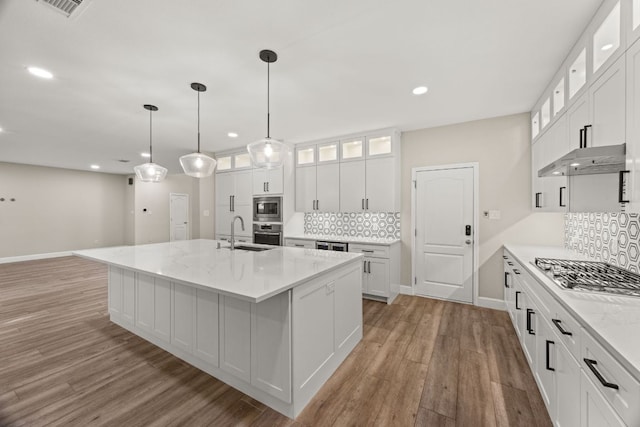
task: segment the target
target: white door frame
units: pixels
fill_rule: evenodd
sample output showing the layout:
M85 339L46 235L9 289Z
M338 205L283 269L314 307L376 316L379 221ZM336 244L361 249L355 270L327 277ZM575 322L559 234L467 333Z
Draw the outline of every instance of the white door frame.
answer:
M472 236L473 246L473 278L472 282L473 290L473 305L478 305L478 282L479 238L478 228L479 224L479 162L471 162L469 163L463 163L433 166L418 167L412 168L411 175L411 230L415 230L411 235L411 253L412 275L411 286L412 294L415 294L416 277L416 252L415 248L416 242L416 210L417 206L416 193L417 172L441 170L467 168L472 168L474 181L473 216L473 232Z
M169 196L169 215L170 219L169 224L169 241L172 241L172 222L171 218L173 217L172 212L173 207L171 202L172 196L176 195L177 196L186 196L187 200L187 222L188 220L187 229L187 240L191 240L191 230L190 211L190 195L187 193L180 193L170 192Z

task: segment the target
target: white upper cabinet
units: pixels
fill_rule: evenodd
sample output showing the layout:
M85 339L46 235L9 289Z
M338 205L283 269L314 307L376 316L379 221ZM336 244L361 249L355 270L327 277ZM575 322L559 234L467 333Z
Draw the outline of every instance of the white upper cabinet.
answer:
M565 104L565 94L566 96L565 87L565 80L563 76L559 82L556 86L553 93L553 117L556 117L559 113L563 111Z
M399 155L400 135L397 130L390 129L352 136L311 143L302 143L295 147L296 171L296 196L295 207L296 211L337 212L351 212L372 211L399 212L399 185L400 159Z
M631 46L636 40L640 38L640 0L632 0L631 7L630 19L630 22L628 22L628 28L629 28L627 40L628 46Z
M365 141L364 137L359 137L361 138L349 139L340 141L341 150L341 161L351 161L364 159L365 155Z
M626 135L627 139L627 168L631 171L628 183L627 195L631 202L630 210L634 212L640 212L640 41L636 41L626 53L626 65L627 69L626 78L626 125L627 131Z
M603 74L593 83L589 90L590 120L591 128L587 127L585 131L586 146L618 145L626 142L625 115L625 97L626 85L625 76L626 72L624 56L622 56Z
M384 156L389 156L393 154L392 137L389 135L382 135L380 136L371 136L367 137L366 142L367 152L366 154L367 158L379 157Z
M538 135L540 130L539 123L539 112L536 111L535 113L532 113L531 121L531 125L532 139L533 141Z
M296 166L308 166L316 164L316 145L310 145L312 146L296 147L295 150Z
M217 164L216 169L216 173L232 171L232 170L249 169L252 167L250 156L246 150L237 150L233 152L226 152L216 155Z
M582 48L572 62L568 70L569 76L569 99L573 99L576 94L583 88L584 88L587 80L587 52L586 48Z
M272 169L257 168L253 170L253 195L260 195L279 194L283 193L283 182L284 174L283 167L280 167Z
M597 74L602 67L611 59L615 59L615 54L620 52L622 35L621 14L621 8L620 1L616 1L610 9L606 8L601 9L596 19L600 18L599 24L594 30L592 41L593 57L592 69L594 74Z
M339 142L331 142L327 143L317 144L317 164L336 163L339 161Z
M551 117L551 113L550 98L547 98L543 104L541 108L541 129L543 129L550 123Z

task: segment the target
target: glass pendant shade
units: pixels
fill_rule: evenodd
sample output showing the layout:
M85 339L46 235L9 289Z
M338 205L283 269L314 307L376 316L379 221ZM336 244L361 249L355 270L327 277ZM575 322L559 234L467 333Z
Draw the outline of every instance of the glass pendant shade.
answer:
M150 112L149 145L149 162L134 167L134 171L138 179L144 182L159 182L165 179L168 171L166 168L157 164L153 163L152 138L152 114L154 111L158 111L158 107L146 103L143 107Z
M135 174L141 181L146 182L159 182L165 179L168 171L167 168L154 163L146 163L134 167Z
M181 156L179 160L185 174L192 177L199 178L210 177L213 173L217 163L215 159L200 152L200 92L206 91L206 86L200 83L195 82L191 84L191 88L197 92L198 98L198 111L197 115L198 119L197 144L197 152Z
M252 161L253 165L258 168L272 169L281 167L285 161L288 150L287 145L280 141L270 138L270 81L269 64L277 61L277 54L270 50L262 50L259 55L260 59L267 64L267 137L247 145L247 149Z
M280 141L270 138L266 138L249 144L248 143L247 148L254 166L259 168L272 169L282 166L286 158L288 147Z
M211 176L216 166L216 160L204 154L198 152L185 155L180 157L179 161L186 175L197 178L201 178Z

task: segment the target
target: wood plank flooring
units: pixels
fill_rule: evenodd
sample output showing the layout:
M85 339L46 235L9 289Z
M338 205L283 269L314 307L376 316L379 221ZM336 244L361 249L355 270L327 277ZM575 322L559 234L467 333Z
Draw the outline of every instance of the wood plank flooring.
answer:
M551 426L550 421L507 314L477 307L415 297L400 296L393 305L364 301L364 339L324 386L296 420L291 420L110 322L107 313L107 276L105 266L75 257L60 258L0 265L0 426L179 426L234 425L259 426Z

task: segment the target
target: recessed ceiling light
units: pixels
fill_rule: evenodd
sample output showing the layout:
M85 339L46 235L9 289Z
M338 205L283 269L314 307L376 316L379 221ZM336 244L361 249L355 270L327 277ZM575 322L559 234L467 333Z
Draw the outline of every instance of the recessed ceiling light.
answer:
M578 163L571 163L570 166L572 167L576 167L581 165Z
M226 135L228 135L228 137L233 138L237 138L238 136L238 134L234 132L230 132Z
M420 95L425 94L428 90L429 89L425 86L420 86L413 89L413 94L416 95Z
M559 171L555 171L554 170L553 175L558 175L561 173Z
M3 132L3 128L0 127L0 132Z
M149 158L150 156L150 154L145 152L141 153L140 152L141 157L145 158Z
M90 165L91 169L98 170L96 169L100 169L100 166L95 164L91 164L93 165Z
M49 79L53 78L53 74L50 72L44 69L36 67L28 67L27 69L31 74L41 78Z
M604 51L610 50L613 46L613 44L606 44L601 47L601 50Z

